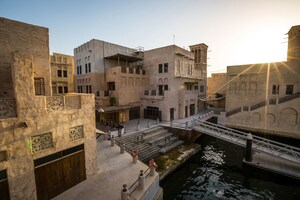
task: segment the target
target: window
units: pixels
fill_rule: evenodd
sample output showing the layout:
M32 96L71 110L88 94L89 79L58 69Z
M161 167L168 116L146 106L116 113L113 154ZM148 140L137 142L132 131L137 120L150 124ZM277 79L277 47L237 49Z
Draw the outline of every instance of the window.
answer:
M92 93L92 87L93 86L89 85L89 93Z
M78 86L78 93L82 93L83 91L83 87L82 86Z
M164 66L164 73L168 73L168 63L165 63Z
M91 63L88 63L88 71L90 74L91 70Z
M273 85L272 88L272 94L279 94L279 85Z
M121 73L126 73L126 67L121 67Z
M96 93L96 96L100 96L100 92L98 90Z
M108 82L108 90L113 90L114 92L115 88L115 82Z
M85 73L88 73L88 66L89 65L85 64Z
M293 85L287 85L286 88L286 94L288 95L289 94L293 94Z
M86 93L89 93L89 88L87 84L86 87Z
M163 94L163 85L159 85L159 95L162 96Z
M57 70L57 75L58 77L62 77L62 70L60 69Z
M162 71L163 65L161 64L159 64L159 73L162 73L163 69Z
M35 96L36 95L44 95L45 93L44 82L44 78L34 78Z
M68 77L67 72L67 70L63 70L63 77Z
M204 86L202 85L200 85L200 92L204 92Z
M194 90L198 90L198 85L195 85L194 88Z
M77 76L79 73L79 66L77 66Z
M68 93L68 86L64 86L64 93Z
M80 73L78 74L82 74L82 66L80 64Z
M168 85L164 85L164 89L165 91L168 90Z
M63 87L62 86L58 86L58 93L61 94L63 93Z

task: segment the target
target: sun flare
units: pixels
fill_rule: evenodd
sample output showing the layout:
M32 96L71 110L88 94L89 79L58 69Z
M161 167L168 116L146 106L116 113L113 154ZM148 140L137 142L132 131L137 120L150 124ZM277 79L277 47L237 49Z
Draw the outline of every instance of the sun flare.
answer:
M232 56L236 56L235 61L236 59L237 64L264 63L281 61L285 61L286 59L287 44L284 38L286 36L282 33L282 29L278 31L273 29L259 29L261 30L256 30L248 34L241 36L243 42L236 45L235 50L235 54Z

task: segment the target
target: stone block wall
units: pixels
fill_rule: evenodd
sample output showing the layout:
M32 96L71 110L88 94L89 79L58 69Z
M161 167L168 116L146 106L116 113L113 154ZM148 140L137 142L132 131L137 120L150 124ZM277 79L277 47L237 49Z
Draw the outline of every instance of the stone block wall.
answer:
M33 57L32 62L35 67L34 77L44 78L45 88L45 95L51 95L50 84L50 79L49 48L49 37L48 28L41 27L23 23L8 19L0 17L0 77L1 75L0 84L0 97L13 97L13 85L12 80L11 61L13 53L17 52L20 53L25 53L30 55Z
M94 117L95 104L94 95L90 94L63 96L59 97L62 101L55 97L35 96L33 86L33 75L35 70L35 66L31 55L13 54L12 58L13 90L15 94L16 102L17 117L12 118L0 119L0 151L6 151L7 157L5 161L0 162L0 170L7 169L7 172L11 199L36 199L36 190L34 170L34 160L76 146L80 144L84 144L85 150L85 157L86 173L87 179L96 173L96 151L95 128L95 115ZM37 137L44 138L43 145L34 142ZM74 97L74 100L68 101L68 97Z

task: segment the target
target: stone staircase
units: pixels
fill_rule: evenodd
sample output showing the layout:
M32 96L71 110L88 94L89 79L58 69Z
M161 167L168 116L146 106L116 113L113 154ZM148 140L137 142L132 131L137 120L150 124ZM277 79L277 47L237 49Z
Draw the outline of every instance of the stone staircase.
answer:
M121 137L117 137L116 140L117 146L124 142L127 153L131 153L133 149L137 148L139 156L139 160L145 163L150 159L154 158L171 150L184 143L180 140L174 134L169 132L161 126L156 126L146 130L137 132L127 135L126 134Z

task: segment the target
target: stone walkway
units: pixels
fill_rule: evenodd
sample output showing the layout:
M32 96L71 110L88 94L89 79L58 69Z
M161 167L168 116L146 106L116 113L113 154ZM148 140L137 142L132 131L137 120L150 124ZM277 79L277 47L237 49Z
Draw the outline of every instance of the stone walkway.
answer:
M146 170L148 166L139 161L135 164L132 163L132 159L131 155L125 152L124 154L120 154L120 148L116 146L112 147L110 141L104 140L106 141L98 141L97 146L97 153L98 151L97 161L98 167L96 175L82 182L63 193L53 199L58 200L71 200L75 199L82 200L82 199L89 200L97 200L101 199L106 200L117 200L121 198L121 192L123 184L131 185L137 180L138 176L140 170ZM136 190L133 194L133 198L139 199L139 196L143 195L144 191ZM148 185L155 181L158 177L158 173L153 177L148 178ZM147 188L147 182L146 185Z
M124 154L120 154L120 148L117 146L111 147L110 141L106 140L97 140L97 173L92 177L80 183L54 198L56 200L79 200L83 199L88 200L119 200L121 197L122 184L132 185L137 179L140 170L146 170L148 166L139 161L135 164L133 164L131 155L125 152ZM126 134L137 132L137 124L139 120L140 126L140 130L144 130L148 128L148 120L151 126L157 125L156 120L140 119L138 120L132 120L125 124L125 128ZM152 185L158 183L159 178L157 172L154 176L150 176L146 179L145 190L138 189L131 195L136 199L140 199L145 193L149 193L149 191L145 191ZM206 112L203 112L185 119L176 120L173 122L181 122L190 121Z

